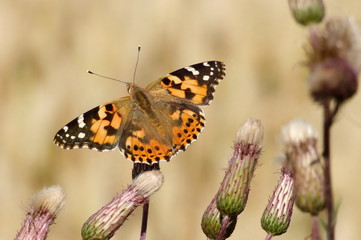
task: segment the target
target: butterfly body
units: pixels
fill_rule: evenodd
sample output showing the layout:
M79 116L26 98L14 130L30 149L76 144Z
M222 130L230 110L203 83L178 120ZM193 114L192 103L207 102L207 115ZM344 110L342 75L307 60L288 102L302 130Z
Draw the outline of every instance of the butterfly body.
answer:
M215 61L210 61L197 64L175 71L153 82L145 88L140 87L133 83L127 83L129 95L97 107L83 114L69 123L56 134L54 141L57 145L65 149L82 148L88 148L100 151L111 150L118 146L127 159L140 163L153 164L163 160L168 160L180 150L185 150L186 146L196 139L204 126L205 120L203 112L197 105L208 105L213 98L214 89L223 78L225 74L225 67L223 63Z

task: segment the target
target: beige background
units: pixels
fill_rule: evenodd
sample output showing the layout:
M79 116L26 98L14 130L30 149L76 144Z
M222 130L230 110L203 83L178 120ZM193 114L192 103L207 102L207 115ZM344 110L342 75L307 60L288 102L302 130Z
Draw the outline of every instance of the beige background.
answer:
M198 141L167 163L160 164L166 181L161 190L152 197L148 239L166 240L205 239L200 226L202 213L214 195L223 176L223 170L231 154L236 131L242 122L251 117L260 119L265 127L264 152L254 178L246 210L239 216L237 228L230 239L264 239L265 233L260 226L260 217L278 179L280 166L276 158L280 154L279 129L292 119L301 118L311 122L318 131L321 126L321 109L309 99L305 81L308 72L296 63L305 59L302 49L306 31L292 21L286 1L245 0L241 1L168 1L164 0L142 1L91 1L7 0L0 4L0 231L0 239L12 239L24 218L26 206L33 193L46 186L60 184L66 193L66 205L51 229L48 240L80 239L80 229L84 221L130 182L132 164L117 151L103 153L87 150L64 151L52 143L53 135L69 121L93 107L126 94L125 85L86 74L88 69L126 81L132 81L137 46L141 45L142 49L136 82L143 86L173 70L205 60L223 60L227 65L227 76L217 89L215 99L210 106L205 108L207 124ZM360 147L361 135L360 94L342 108L332 132L333 176L336 203L340 204L337 228L337 239L361 239L360 181L361 157ZM276 239L303 239L309 232L309 217L296 209L287 234ZM329 15L353 15L357 21L361 20L359 1L334 1L327 2ZM113 239L138 239L141 212L138 208Z

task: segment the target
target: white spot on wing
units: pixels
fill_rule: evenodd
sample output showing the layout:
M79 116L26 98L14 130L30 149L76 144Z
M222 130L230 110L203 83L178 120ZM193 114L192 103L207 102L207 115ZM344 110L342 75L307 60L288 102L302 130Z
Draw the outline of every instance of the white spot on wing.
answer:
M207 67L209 67L210 66L208 62L204 62L203 65Z
M85 137L85 133L82 133L82 132L78 134L78 138L84 138Z
M64 132L67 132L68 130L68 126L64 126L63 128Z
M84 118L83 114L79 116L78 119L78 123L83 122Z
M210 79L211 78L207 75L204 75L203 78L204 81L206 81Z
M199 75L199 71L192 67L186 67L185 69L192 73L192 74L196 76Z
M84 122L84 115L83 114L79 116L77 121L78 123L79 128L83 128L86 124Z

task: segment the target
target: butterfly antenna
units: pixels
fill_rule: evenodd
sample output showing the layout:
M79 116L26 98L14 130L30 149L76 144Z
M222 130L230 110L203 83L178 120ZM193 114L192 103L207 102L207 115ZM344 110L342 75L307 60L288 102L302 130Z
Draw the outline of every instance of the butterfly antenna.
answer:
M133 77L133 84L135 82L136 72L139 60L140 53L141 47L139 44L138 49L137 58L135 67Z
M130 84L128 82L122 81L121 80L109 77L95 73L89 70L88 69L87 73L95 75L103 78L119 82L126 84Z

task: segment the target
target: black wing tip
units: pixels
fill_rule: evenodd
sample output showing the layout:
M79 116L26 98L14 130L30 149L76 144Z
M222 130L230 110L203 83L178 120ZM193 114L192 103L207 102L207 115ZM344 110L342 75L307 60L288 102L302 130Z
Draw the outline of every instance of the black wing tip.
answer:
M218 81L219 81L223 80L226 74L226 64L222 61L214 60L210 60L212 61L205 61L194 65L196 65L201 64L205 66L206 66L207 62L209 65L210 63L215 65L219 70L220 71L220 75L217 77Z

